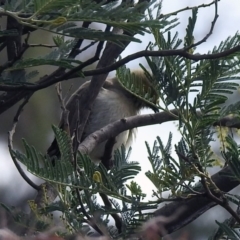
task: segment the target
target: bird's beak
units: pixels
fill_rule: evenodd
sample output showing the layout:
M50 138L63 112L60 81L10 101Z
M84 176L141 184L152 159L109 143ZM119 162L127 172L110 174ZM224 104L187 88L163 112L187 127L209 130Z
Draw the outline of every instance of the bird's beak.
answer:
M153 113L158 113L159 112L159 108L157 106L153 106L153 104L150 108L155 112Z

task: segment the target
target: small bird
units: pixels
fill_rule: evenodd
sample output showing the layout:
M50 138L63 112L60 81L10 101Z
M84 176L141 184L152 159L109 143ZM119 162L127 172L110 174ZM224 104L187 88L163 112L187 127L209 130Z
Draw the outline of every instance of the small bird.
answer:
M148 78L142 70L132 71L131 76L135 83L139 86L138 93L147 94L151 97L151 102L145 100L143 96L141 98L138 94L131 91L122 83L118 77L107 79L101 89L93 105L88 121L86 125L80 142L84 140L87 136L111 123L121 119L139 114L140 110L144 108L150 108L156 111L157 109L156 105L159 97L156 87ZM74 121L73 117L77 117L76 100L80 99L82 91L90 85L90 80L81 86L70 98L66 104L66 108L69 112L69 127L71 136L73 135L74 127L76 127L71 125ZM134 137L136 134L136 129L121 132L115 139L115 143L112 147L111 154L117 149L124 145L126 149L130 147ZM93 162L99 163L102 159L106 150L106 146L107 140L98 145L89 155ZM50 157L54 156L59 157L60 154L58 148L56 140L54 140L47 153ZM60 128L63 128L63 116L60 123Z

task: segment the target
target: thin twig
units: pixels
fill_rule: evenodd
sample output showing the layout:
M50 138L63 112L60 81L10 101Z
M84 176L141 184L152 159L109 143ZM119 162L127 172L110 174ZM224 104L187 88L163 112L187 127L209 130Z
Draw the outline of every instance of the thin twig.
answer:
M68 133L71 138L71 135L69 123L68 118L69 112L66 108L66 106L64 100L62 96L62 90L60 82L56 87L57 91L58 98L61 105L62 112L63 126L64 126L63 129L68 132ZM85 209L81 199L80 192L79 194L80 189L75 189L75 190L79 204L80 204L81 210L84 215L87 219L82 220L87 223L100 234L103 235L101 231L98 227L94 222L93 220L88 214ZM75 171L81 175L81 173L77 171L77 149L73 148L75 141L78 141L78 135L76 130L75 130L73 135L74 135L73 139L74 139L70 147L71 147L71 163L75 165L74 166ZM76 108L77 110L79 109L78 102L77 100L76 104L77 104ZM78 125L78 120L77 123Z
M116 142L116 141L115 137L108 139L107 144L106 142L104 153L101 159L102 164L104 165L107 170L110 170L112 167L113 166L112 161L112 153L114 145ZM111 215L115 222L115 224L118 230L118 234L122 232L122 220L120 216L116 213L112 213ZM113 209L112 206L112 205L108 197L105 193L99 193L107 209Z
M66 108L65 103L62 96L62 88L61 83L58 83L56 86L57 95L59 100L59 101L62 111L66 111Z
M202 183L204 187L207 192L207 196L213 201L217 203L217 204L221 206L231 214L236 220L240 225L240 217L230 206L227 200L222 192L219 192L220 196L219 198L215 196L209 188L207 183L206 179L202 177L201 180Z
M75 45L72 49L69 55L69 58L73 59L79 54L78 50L81 46L84 40L85 39L78 39L77 43ZM83 28L88 28L90 24L90 22L83 22L82 27Z
M85 51L89 48L93 46L98 42L96 41L92 41L91 43L81 49L76 49L76 53L79 54Z
M215 4L216 0L213 1L208 4L203 4L191 7L186 7L170 13L165 14L161 14L159 17L159 19L160 19L171 16L176 15L179 13L184 11L196 9L208 7L214 4ZM219 1L221 0L217 0Z
M66 108L65 103L62 96L62 90L60 82L56 87L57 91L58 98L61 105L62 112L63 116L62 117L64 122L63 125L64 126L63 129L68 132L68 133L70 137L70 130L68 118L69 111ZM79 203L81 207L81 210L87 219L86 222L100 234L103 235L101 231L96 224L93 223L93 219L88 215L85 209L81 199L80 192L79 194L80 189L76 189L75 193L76 192ZM71 146L72 152L71 150L72 161L70 161L74 164L74 168L76 172L77 170L77 149L73 149L72 143ZM78 135L76 131L74 131L74 139L77 139L78 142ZM78 105L75 109L79 109ZM75 103L78 104L78 103L79 102ZM77 127L76 128L77 130Z
M34 47L32 48L37 47L41 47L52 48L59 47L55 45L45 44L28 44L28 47Z
M187 51L192 48L196 48L194 47L198 46L204 42L206 42L208 38L212 35L216 22L219 16L218 13L218 1L220 0L215 0L213 1L215 5L215 12L213 22L212 20L211 26L209 31L206 35L205 37L204 37L199 41L190 45L191 46L186 47L185 50Z
M221 206L231 214L236 220L240 225L240 217L230 206L227 200L222 191L219 191L219 189L214 189L212 190L216 192L221 196L217 197L216 194L213 194L211 189L209 187L207 181L204 177L201 177L201 181L207 193L207 196L212 200Z
M76 130L73 131L73 160L75 172L77 169L77 155L78 147L80 143L80 140L79 135L82 136L83 133L81 133L79 134L79 125L80 121L79 100L77 99L75 104L76 104L77 117L76 124L75 128L73 127L75 126L72 126L70 127Z
M118 233L121 233L122 231L122 218L116 213L112 213L111 215L115 222L115 224L118 230ZM101 197L104 203L107 210L109 210L113 209L112 206L112 205L108 197L105 193L99 193L99 194Z
M21 59L23 55L29 47L28 43L27 45L26 43L28 42L30 35L31 34L28 34L25 40L25 45L24 43L21 48L21 49L13 59L8 61L4 64L1 66L0 67L0 73L1 73L6 69L13 66L15 62Z
M214 182L213 186L211 183L213 182L211 178L211 176L205 177L206 174L205 174L201 164L200 165L199 160L197 164L196 164L200 172L202 172L201 178L201 182L207 194L207 198L208 197L213 201L221 206L231 214L236 220L240 225L240 217L230 206L223 192L218 189ZM210 189L209 186L208 179L213 189ZM214 194L213 195L213 190L216 193ZM197 156L196 157L197 159Z
M69 112L66 108L64 100L62 96L62 90L61 83L58 83L56 86L57 94L60 104L62 112L63 126L63 130L67 132L70 136L70 131L68 118Z
M19 107L15 116L13 120L13 126L11 130L9 131L8 138L8 146L10 154L15 165L19 173L24 180L32 187L38 191L40 190L40 187L33 182L26 174L21 167L13 153L13 138L19 118L24 106L26 105L30 97L30 96L26 98L25 98L21 105Z
M184 188L188 189L190 193L191 192L193 194L188 194L189 197L189 195L194 196L203 195L203 193L196 191L194 189L187 185L181 184L178 185L181 186ZM186 193L185 191L184 193Z
M93 218L89 216L89 215L86 211L84 205L83 205L81 197L79 192L77 188L76 191L76 192L79 204L80 204L81 210L84 215L87 219L86 222L101 235L104 235L97 225L94 223Z

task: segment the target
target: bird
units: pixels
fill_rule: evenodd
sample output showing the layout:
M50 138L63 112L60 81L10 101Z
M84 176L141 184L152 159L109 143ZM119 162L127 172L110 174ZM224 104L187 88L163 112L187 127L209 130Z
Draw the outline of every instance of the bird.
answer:
M143 70L135 70L130 73L130 77L138 88L137 93L124 86L124 82L130 85L128 81L120 81L120 78L116 76L112 78L108 78L104 83L100 90L98 95L94 101L90 115L83 132L81 142L89 135L111 123L124 118L138 115L143 108L149 108L156 112L159 95L155 84L149 80L149 77L145 74ZM89 87L90 81L87 81L71 96L66 104L66 108L69 112L68 118L69 124L70 134L72 137L74 129L73 122L76 123L74 116L76 118L78 109L76 109L76 100L81 98L81 95L85 88ZM132 129L123 132L116 136L110 150L111 157L115 150L119 149L123 144L127 150L131 145L136 135L137 129ZM104 161L103 157L107 150L107 141L105 141L96 146L89 155L90 159L95 163L103 162ZM56 138L47 151L47 154L51 157L55 156L59 158L60 153L58 148ZM152 100L150 101L145 100L144 96L140 96L139 94L145 95L148 94ZM58 128L63 128L64 121L63 115Z

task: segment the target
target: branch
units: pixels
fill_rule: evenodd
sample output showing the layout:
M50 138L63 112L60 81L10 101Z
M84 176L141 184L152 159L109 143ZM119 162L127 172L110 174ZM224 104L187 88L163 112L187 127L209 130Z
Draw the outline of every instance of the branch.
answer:
M83 131L91 111L93 103L97 96L106 79L108 75L108 72L103 73L105 74L100 74L93 77L90 83L88 88L83 92L82 97L79 101L81 105L81 107L79 113L80 119L78 132L79 139L81 139ZM118 58L122 51L125 49L110 42L108 42L105 48L101 58L98 63L97 68L103 68L109 65L110 65L114 62L116 58ZM125 47L131 42L123 42L123 43ZM117 31L121 33L122 31L118 29L113 29L113 31Z
M215 8L215 12L213 21L212 21L210 29L208 33L207 33L205 37L204 37L199 41L185 48L185 50L190 50L188 49L194 48L200 45L204 42L206 42L208 38L212 35L216 22L219 16L218 13L218 1L220 0L215 0L210 4L213 4L214 2Z
M101 230L94 221L93 217L90 217L88 213L87 213L81 198L81 196L78 189L76 189L76 192L77 198L79 202L81 208L80 211L82 211L83 214L86 218L87 219L83 221L86 222L88 224L97 232L102 236L103 234Z
M122 218L116 213L111 213L112 218L114 219L116 228L118 229L118 230L119 235L122 231L122 227L123 223L122 222ZM109 199L107 195L104 193L99 193L100 197L101 195L102 200L104 203L105 207L107 210L111 210L113 209L112 204Z
M92 76L97 74L101 74L107 71L111 72L122 66L127 63L136 59L149 56L150 57L155 57L176 56L181 56L191 60L197 61L207 59L216 59L225 57L230 55L238 51L240 51L240 45L237 45L237 46L219 53L207 54L191 54L187 52L183 49L171 50L161 50L157 51L143 50L133 54L129 55L128 56L109 66L102 69L83 71L84 76Z
M189 159L185 156L179 152L177 151L178 156L188 162L198 171L199 171L199 176L201 179L200 181L205 191L207 197L212 201L216 203L216 205L220 205L221 206L231 214L235 219L236 220L240 223L240 218L238 214L231 208L224 194L214 183L208 173L205 173L202 166L199 162L199 160L196 155L196 159L197 161L195 165L190 159Z
M205 196L199 196L196 198L182 199L182 201L170 203L159 209L154 212L155 217L163 216L167 216L165 217L171 216L173 212L177 211L179 209L184 209L177 217L177 218L170 222L166 223L164 227L167 230L168 234L172 233L185 226L194 220L208 210L213 207L217 205L217 203L212 201L212 200ZM234 177L230 168L231 167L226 167L212 176L212 180L220 190L224 192L228 192L239 185L239 181ZM194 189L200 191L204 191L203 185L196 184Z
M240 45L239 45L219 53L207 54L191 54L184 49L170 50L163 50L155 51L145 50L129 55L115 63L111 62L108 64L104 64L104 66L98 65L97 69L93 70L83 71L84 76L95 76L101 74L107 75L109 72L113 71L127 63L136 59L149 56L154 57L179 56L181 56L191 60L197 61L207 59L217 59L225 57L230 55L240 50ZM23 84L19 86L5 85L0 85L0 90L5 91L14 91L18 90L35 91L45 88L54 84L61 81L67 80L73 76L73 75L81 70L90 64L87 61L70 70L66 73L58 77L53 78L47 77L49 79L44 79L44 81L39 81L35 84L30 85L28 84ZM113 55L109 51L109 56ZM117 58L120 53L115 57Z
M0 114L7 110L8 109L23 98L29 96L29 94L33 94L33 91L14 91L12 92L7 92L5 95L5 93L0 96ZM54 79L59 76L62 76L65 72L66 69L61 67L60 67L51 74L47 76L45 76L38 81L36 82L40 83L44 83L47 82L52 79ZM74 58L79 54L78 49L79 48L81 47L83 40L84 39L79 39L76 44L73 48L69 55L69 58ZM82 69L83 68L98 60L99 59L94 56L95 57L91 58L81 65ZM87 28L89 24L84 22L82 26L83 27ZM26 46L26 41L25 44Z
M227 116L225 117L224 117L214 123L213 122L213 126L221 126L231 128L235 128L240 129L240 120L238 116Z
M159 16L159 20L160 19L171 16L176 15L179 13L184 12L182 11L192 10L198 8L196 9L208 7L214 4L215 4L216 0L214 0L215 1L213 1L208 4L203 4L191 7L186 7L178 10L174 12L171 12L167 14L162 14ZM219 0L217 0L217 1L221 1Z
M85 138L83 142L81 143L79 147L79 151L83 154L87 154L91 153L94 148L99 144L104 141L115 137L120 133L124 131L138 127L149 125L160 124L169 121L173 121L179 119L177 118L178 114L178 110L172 110L171 113L163 112L152 114L139 115L122 119L108 125L104 127Z
M177 109L173 109L168 112L162 112L153 114L149 114L139 115L122 119L114 122L110 124L91 134L83 140L79 147L79 151L83 154L87 154L91 153L94 148L99 144L104 141L115 137L122 132L131 129L144 126L150 125L161 124L165 122L173 121L178 120L178 114L179 114ZM215 122L214 121L213 126L223 126L231 128L240 128L240 121L238 117L231 116L227 116ZM197 113L201 116L201 111Z
M9 130L8 142L9 152L16 167L19 173L24 180L33 188L38 191L39 189L40 191L40 187L37 185L29 178L21 167L16 158L14 154L13 153L13 136L15 132L15 131L19 118L24 106L26 105L30 97L27 97L19 107L13 121L13 126L11 130L10 132Z
M74 154L77 154L77 150L80 143L81 142L78 141L82 139L83 131L91 111L93 103L97 96L103 84L106 79L107 74L105 78L101 78L101 76L97 76L95 80L94 81L94 76L92 79L88 88L86 88L82 95L82 98L78 100L79 107L76 109L78 109L77 122L75 126L76 126L76 138L73 139L73 148ZM111 59L108 54L107 56L106 53L107 45L99 62L98 63L97 68L102 65L106 64L107 60L105 59L109 58L113 61L115 59ZM103 47L104 43L104 41L100 41L97 47L95 55L96 58L99 59L101 51ZM106 32L110 31L110 27L108 25L105 30ZM69 73L68 71L65 75Z
M114 138L110 138L106 143L104 153L102 157L101 156L101 161L104 166L107 170L110 170L113 166L112 156L113 148L116 142L115 136Z
M78 51L82 44L84 40L85 39L78 39L77 43L75 45L71 51L69 55L69 59L70 58L74 59L79 53L79 51ZM82 27L83 28L88 28L90 24L90 22L83 22Z

